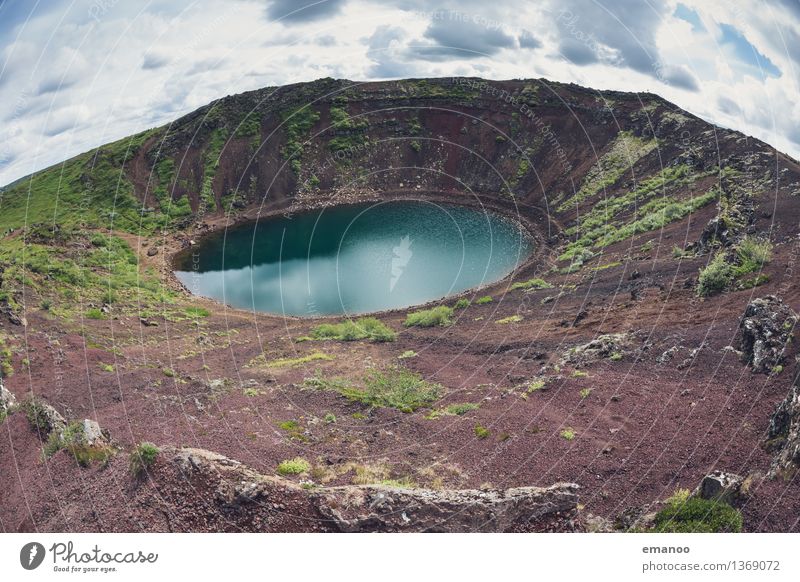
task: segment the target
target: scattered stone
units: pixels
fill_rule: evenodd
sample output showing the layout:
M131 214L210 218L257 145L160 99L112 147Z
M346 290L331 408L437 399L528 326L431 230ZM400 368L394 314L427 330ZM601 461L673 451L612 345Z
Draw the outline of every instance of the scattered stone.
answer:
M698 487L693 491L692 495L703 499L721 501L725 503L732 504L739 498L742 483L744 479L739 475L719 470L716 470L704 477Z
M147 256L150 257L156 256L158 254L159 250L157 247L150 247L147 252Z
M664 364L670 361L679 350L679 346L673 346L661 354L656 360L658 364Z
M148 327L156 327L159 325L158 322L145 318L140 318L140 323L145 326Z
M751 366L754 372L771 374L775 368L783 363L786 345L792 335L793 330L798 321L798 315L774 295L755 299L748 304L739 325L741 332L740 348L746 363Z

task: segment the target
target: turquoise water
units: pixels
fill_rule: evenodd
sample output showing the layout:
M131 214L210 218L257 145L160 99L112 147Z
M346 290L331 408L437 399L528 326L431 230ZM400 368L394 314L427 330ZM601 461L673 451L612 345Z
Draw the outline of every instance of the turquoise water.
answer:
M235 307L270 313L303 316L365 313L420 304L503 278L528 257L533 249L531 243L515 224L494 214L474 209L413 201L339 207L268 219L212 235L202 240L180 264L175 274L193 293L216 299Z

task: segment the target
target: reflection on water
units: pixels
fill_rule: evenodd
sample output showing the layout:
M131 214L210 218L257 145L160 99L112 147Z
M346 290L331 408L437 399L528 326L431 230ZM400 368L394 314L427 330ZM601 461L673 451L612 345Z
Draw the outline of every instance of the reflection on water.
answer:
M515 225L495 215L472 209L421 202L389 202L380 204L341 207L276 218L240 227L208 237L196 249L194 260L190 256L175 274L193 293L217 299L236 307L290 315L318 315L362 313L418 304L497 280L505 276L530 254L532 246Z

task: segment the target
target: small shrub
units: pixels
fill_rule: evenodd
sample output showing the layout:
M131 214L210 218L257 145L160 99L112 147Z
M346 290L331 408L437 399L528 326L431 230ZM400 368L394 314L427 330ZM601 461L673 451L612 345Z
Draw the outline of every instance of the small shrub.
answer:
M474 433L477 438L482 439L487 439L490 434L490 430L485 427L479 424L474 426Z
M102 311L98 308L91 308L86 311L85 316L87 319L100 320L105 319L105 316Z
M496 323L500 324L504 324L517 323L523 320L523 317L519 315L513 315L496 321Z
M583 378L588 377L588 373L585 372L580 370L574 370L571 375L574 378Z
M410 142L410 145L411 149L418 153L421 149L421 145L418 141L414 140Z
M337 420L336 416L332 413L327 413L324 417L323 421L329 424L333 424L337 422Z
M743 524L741 513L729 505L717 500L707 500L697 497L689 497L685 491L679 491L676 495L669 499L666 506L656 514L652 531L662 533L722 533L741 532Z
M52 306L52 302L49 300L42 300L40 304L40 308L45 311L49 311L50 310Z
M623 354L620 352L613 352L608 358L612 361L619 361L623 359Z
M773 246L771 242L767 240L761 240L747 236L736 246L736 255L739 263L735 270L736 276L750 273L759 270L771 260Z
M576 437L576 433L573 429L568 427L560 431L560 436L566 440L568 441L572 441Z
M592 393L592 389L588 388L585 388L580 391L580 395L581 399L585 399L589 397Z
M734 274L732 266L727 261L724 253L718 253L699 274L697 290L698 295L702 297L706 297L723 291L732 281Z
M176 372L173 369L169 368L163 368L162 371L163 374L168 377L173 378L176 376Z
M453 307L455 309L462 309L466 308L471 304L470 300L469 300L465 298L460 298L462 299L457 300Z
M406 350L398 356L398 359L407 359L417 357L418 353L412 350Z
M311 470L311 466L308 461L300 457L296 457L296 458L285 460L278 464L277 469L278 474L284 476L305 474Z
M405 327L423 327L446 326L452 323L451 317L453 316L453 308L446 306L440 306L430 309L417 311L408 314L404 323Z
M115 369L113 365L109 364L100 363L100 368L105 372L111 373L115 371Z
M482 296L474 302L478 305L482 305L490 303L494 300L491 296Z
M130 454L129 462L130 470L133 476L138 477L142 475L146 470L154 464L160 451L158 447L152 443L148 442L140 442Z

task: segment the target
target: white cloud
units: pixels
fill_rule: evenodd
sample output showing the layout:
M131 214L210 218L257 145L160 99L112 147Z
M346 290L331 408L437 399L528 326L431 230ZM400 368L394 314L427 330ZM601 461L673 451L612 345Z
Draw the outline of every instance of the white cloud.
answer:
M183 3L152 0L148 4L53 0L27 20L27 10L16 11L0 25L0 185L106 142L169 121L219 97L264 86L305 81L324 76L365 80L416 76L478 75L495 79L538 76L605 89L654 92L707 119L752 134L797 157L800 152L800 113L797 60L800 51L800 11L787 2L766 6L759 1L687 0L681 3L697 12L703 31L673 15L678 0L643 3L626 0L598 0L590 5L574 2L529 3L474 0L343 0L316 6L304 1L305 9L276 22L298 3L256 0L199 0ZM732 47L720 42L720 32L725 24L734 28L782 73L777 77L758 78ZM564 8L579 18L568 27Z

